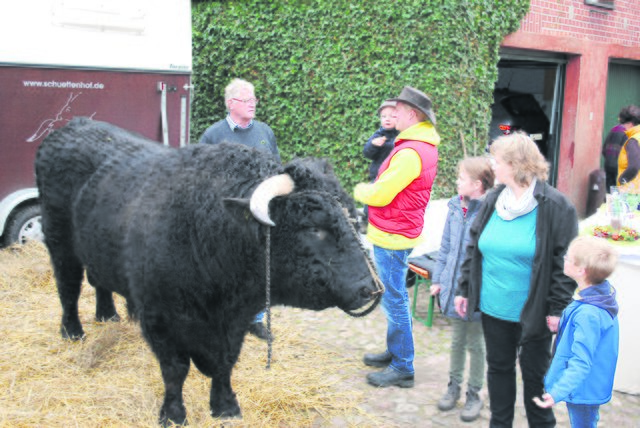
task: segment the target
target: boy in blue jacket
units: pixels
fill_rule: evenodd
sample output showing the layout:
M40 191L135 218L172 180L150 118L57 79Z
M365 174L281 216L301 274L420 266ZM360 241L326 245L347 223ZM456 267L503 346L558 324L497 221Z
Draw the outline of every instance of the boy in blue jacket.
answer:
M579 286L573 300L563 312L558 329L553 360L545 379L545 392L541 399L535 396L534 401L539 407L550 407L561 401L565 401L572 427L596 427L599 419L599 405L610 402L618 354L619 328L617 315L618 309L615 290L606 279L614 270L617 260L616 251L603 239L590 236L577 237L571 244L565 257L564 273L575 280Z

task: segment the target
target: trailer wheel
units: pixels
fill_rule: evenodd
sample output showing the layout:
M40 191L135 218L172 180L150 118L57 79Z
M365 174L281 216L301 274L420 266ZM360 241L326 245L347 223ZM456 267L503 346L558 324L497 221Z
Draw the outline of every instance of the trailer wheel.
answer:
M41 225L41 211L39 205L30 205L18 210L11 218L7 225L4 236L4 244L7 246L17 242L23 244L30 240L44 241L44 237Z

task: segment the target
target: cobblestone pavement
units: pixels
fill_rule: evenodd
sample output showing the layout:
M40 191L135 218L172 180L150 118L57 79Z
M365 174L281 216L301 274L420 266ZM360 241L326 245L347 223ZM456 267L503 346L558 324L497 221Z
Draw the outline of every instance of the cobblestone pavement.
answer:
M416 380L414 388L405 389L396 387L384 388L375 388L366 384L365 375L374 369L361 364L354 373L346 373L344 387L364 392L365 401L361 405L361 409L375 417L377 422L334 419L330 425L336 427L371 426L398 427L488 427L489 421L486 385L480 393L485 405L478 420L465 424L458 417L464 403L462 399L457 408L448 412L440 412L435 405L446 389L448 378L448 358L451 328L446 318L437 313L432 327L428 328L419 322L414 322L414 335L416 354L415 362ZM380 308L364 318L351 318L340 310L334 309L317 312L285 308L280 316L292 319L298 325L305 326L306 336L315 340L333 352L355 361L361 361L363 353L384 351L384 337L386 330L386 320ZM640 428L640 396L614 392L612 401L602 406L599 427ZM521 391L523 385L519 380L514 428L527 427L526 419ZM564 402L554 407L558 427L570 427Z

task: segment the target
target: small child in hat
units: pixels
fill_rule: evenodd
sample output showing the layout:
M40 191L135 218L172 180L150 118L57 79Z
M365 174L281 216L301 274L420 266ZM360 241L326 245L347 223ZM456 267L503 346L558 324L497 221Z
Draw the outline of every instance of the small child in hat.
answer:
M378 113L381 126L368 140L363 149L363 155L367 158L372 160L369 169L369 181L373 182L376 178L380 166L394 147L394 142L399 132L395 128L396 122L395 113L396 101L385 100L378 109Z

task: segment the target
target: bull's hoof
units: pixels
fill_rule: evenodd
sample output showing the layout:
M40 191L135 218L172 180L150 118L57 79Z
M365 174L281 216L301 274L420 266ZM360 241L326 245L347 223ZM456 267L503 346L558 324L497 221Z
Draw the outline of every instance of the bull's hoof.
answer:
M242 415L239 408L237 412L224 412L216 414L215 415L213 411L211 411L211 415L213 418L232 419L241 419Z
M215 409L212 407L210 411L211 416L215 418L236 418L238 419L242 417L240 408L237 403L231 403L227 408L223 409Z
M62 325L60 331L62 338L74 341L83 340L85 337L85 333L81 327L77 328L68 328Z
M174 415L168 415L164 407L160 410L159 424L164 428L175 426L187 426L188 424L186 417L186 412L183 408Z
M120 322L121 320L121 316L120 318L119 314L115 313L116 314L108 315L96 315L95 321L99 322Z

